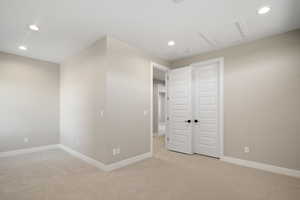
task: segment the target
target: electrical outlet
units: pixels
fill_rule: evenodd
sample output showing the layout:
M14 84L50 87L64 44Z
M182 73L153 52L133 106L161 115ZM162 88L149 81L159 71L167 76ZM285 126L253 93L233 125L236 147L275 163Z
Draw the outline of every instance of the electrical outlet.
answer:
M250 148L247 146L244 147L244 152L247 153L249 153L250 152Z
M113 154L113 156L120 154L120 148L113 148L112 152Z
M28 143L29 141L29 139L28 138L24 138L24 143Z

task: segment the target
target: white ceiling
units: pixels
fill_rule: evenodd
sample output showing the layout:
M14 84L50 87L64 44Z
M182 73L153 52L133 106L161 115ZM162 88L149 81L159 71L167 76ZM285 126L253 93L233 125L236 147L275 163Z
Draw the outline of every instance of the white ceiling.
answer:
M0 0L0 51L12 53L55 62L61 62L64 58L73 54L99 38L107 34L126 42L143 50L150 54L170 61L221 48L300 28L300 0L182 0L175 3L171 0L131 0L127 1L121 0ZM260 16L255 12L263 5L269 5L273 9L266 15ZM28 30L28 24L39 24L41 32L33 32ZM28 51L22 51L17 48L22 44L28 45ZM168 40L174 40L177 44L172 47L167 46Z

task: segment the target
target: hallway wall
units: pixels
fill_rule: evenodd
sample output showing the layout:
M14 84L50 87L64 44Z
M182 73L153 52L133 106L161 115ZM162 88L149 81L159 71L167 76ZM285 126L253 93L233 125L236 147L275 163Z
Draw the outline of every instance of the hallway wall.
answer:
M153 133L156 134L159 132L159 107L158 103L159 99L159 88L164 88L165 86L165 82L160 80L154 79L153 82Z

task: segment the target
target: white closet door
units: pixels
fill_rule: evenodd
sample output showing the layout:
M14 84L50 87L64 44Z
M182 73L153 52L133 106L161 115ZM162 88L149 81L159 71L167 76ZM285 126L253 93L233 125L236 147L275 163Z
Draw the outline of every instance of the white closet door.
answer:
M220 157L220 145L219 122L219 77L219 66L218 62L213 64L203 65L193 65L193 116L193 150L195 153L202 154L214 157Z
M170 150L176 151L184 153L192 153L192 117L191 119L192 114L191 105L192 107L191 88L191 67L179 68L181 69L170 70L168 74L168 83L167 81L168 89L168 127L167 144L167 148Z

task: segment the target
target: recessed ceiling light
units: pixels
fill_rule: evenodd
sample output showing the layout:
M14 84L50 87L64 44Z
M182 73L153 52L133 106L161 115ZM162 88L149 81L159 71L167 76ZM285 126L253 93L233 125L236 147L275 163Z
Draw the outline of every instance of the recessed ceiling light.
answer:
M264 6L260 8L259 8L257 12L257 13L261 15L266 14L272 9L268 6Z
M18 49L23 50L27 50L27 47L22 45L18 47L20 48Z
M173 41L169 41L168 44L168 46L174 46L175 44L175 42Z
M28 26L30 27L29 28L34 31L39 31L39 27L37 25L33 24Z

